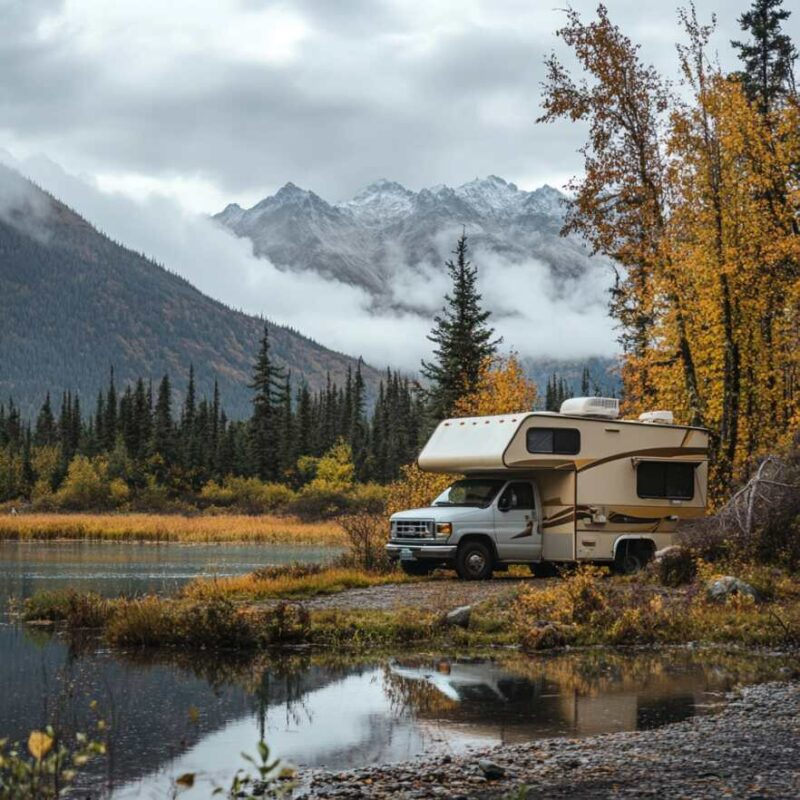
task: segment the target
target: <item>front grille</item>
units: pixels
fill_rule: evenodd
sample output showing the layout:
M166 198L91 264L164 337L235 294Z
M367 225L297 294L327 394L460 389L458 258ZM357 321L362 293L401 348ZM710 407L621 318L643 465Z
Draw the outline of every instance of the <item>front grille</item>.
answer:
M392 537L405 539L416 538L429 538L433 537L434 529L434 522L431 520L397 520L392 522Z

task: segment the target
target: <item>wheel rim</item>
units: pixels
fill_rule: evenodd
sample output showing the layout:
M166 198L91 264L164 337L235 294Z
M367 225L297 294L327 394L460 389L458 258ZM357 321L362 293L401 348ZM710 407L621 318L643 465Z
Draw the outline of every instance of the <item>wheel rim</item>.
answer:
M473 551L468 554L466 560L466 565L468 572L472 575L481 575L486 566L486 558L481 552Z

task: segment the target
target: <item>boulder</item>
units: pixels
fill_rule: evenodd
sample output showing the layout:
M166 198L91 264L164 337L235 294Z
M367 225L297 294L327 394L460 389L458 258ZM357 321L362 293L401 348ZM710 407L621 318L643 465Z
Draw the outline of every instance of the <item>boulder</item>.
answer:
M733 576L725 576L711 581L706 586L707 596L709 600L717 602L724 602L730 597L736 595L742 595L751 597L757 601L760 599L758 592L749 584Z
M444 621L446 625L464 628L468 628L472 609L470 605L458 607L448 612L445 616Z

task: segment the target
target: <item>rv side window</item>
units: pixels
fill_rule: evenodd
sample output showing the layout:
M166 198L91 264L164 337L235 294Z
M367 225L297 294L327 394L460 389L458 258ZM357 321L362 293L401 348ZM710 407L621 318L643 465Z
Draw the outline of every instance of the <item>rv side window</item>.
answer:
M637 494L643 498L660 498L690 500L694 497L694 464L661 462L640 462L637 467Z
M531 453L562 454L573 455L578 453L580 449L580 432L576 429L552 428L532 428L527 431L527 450Z

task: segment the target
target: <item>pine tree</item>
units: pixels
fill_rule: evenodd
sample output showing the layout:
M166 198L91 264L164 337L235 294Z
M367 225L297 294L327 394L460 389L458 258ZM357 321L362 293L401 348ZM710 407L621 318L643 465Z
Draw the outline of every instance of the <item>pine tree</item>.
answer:
M171 387L169 377L165 374L160 382L157 394L156 406L154 411L152 437L150 449L152 454L161 458L166 466L170 466L174 460L174 433L171 406Z
M51 404L50 393L48 392L37 418L34 437L34 443L38 446L50 446L56 443L56 425Z
M103 428L104 438L103 444L106 451L112 451L115 445L118 427L118 404L113 365L110 370L110 374L109 385L106 397L104 412Z
M265 324L250 386L254 391L253 404L253 413L249 425L249 440L251 469L254 474L263 480L275 480L278 476L280 466L279 439L277 427L279 415L276 410L281 406L284 379L283 370L273 363L270 352L268 328Z
M467 259L468 249L466 233L462 233L453 252L456 258L445 263L453 285L452 293L445 296L446 305L434 319L434 327L428 338L434 345L434 360L430 362L423 361L421 371L430 384L426 391L428 411L434 420L440 420L451 414L456 403L462 396L471 394L477 385L485 361L493 356L500 339L493 339L494 331L487 323L491 312L482 310L480 303L481 297L477 288L477 269Z
M312 445L313 437L312 399L307 384L303 383L298 392L297 401L297 448L298 456L309 455L314 451Z
M590 395L590 374L588 368L584 367L582 372L581 383L581 396L585 397Z
M752 7L739 18L740 29L751 36L748 42L732 41L732 46L737 50L744 67L741 77L746 92L750 100L756 102L762 114L768 114L780 100L796 94L794 74L794 65L798 58L798 53L789 36L782 31L782 24L790 17L791 12L783 8L783 0L754 0Z

